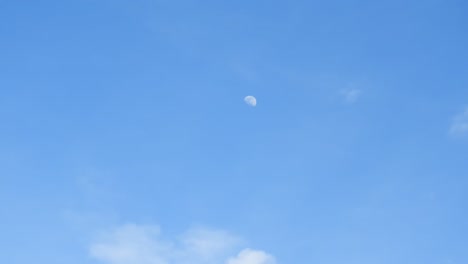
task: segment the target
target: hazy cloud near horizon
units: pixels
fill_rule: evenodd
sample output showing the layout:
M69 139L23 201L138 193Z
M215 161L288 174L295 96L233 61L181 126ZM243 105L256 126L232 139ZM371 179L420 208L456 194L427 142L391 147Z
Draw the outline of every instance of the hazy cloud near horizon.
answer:
M218 230L202 228L198 228L190 229L183 234L172 238L166 239L162 237L161 230L158 226L150 226L131 224L127 224L101 234L91 245L89 249L90 256L106 264L219 264L223 263L228 264L275 264L276 260L273 256L263 251L246 248L241 250L237 250L242 242L241 239L223 230ZM234 256L235 252L240 252Z

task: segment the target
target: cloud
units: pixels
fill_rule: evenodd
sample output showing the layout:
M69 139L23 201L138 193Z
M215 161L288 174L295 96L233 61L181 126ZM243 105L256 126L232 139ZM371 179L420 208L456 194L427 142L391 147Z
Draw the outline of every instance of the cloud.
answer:
M344 98L347 103L352 103L356 102L359 98L361 96L362 92L360 89L352 88L350 89L346 89L341 91L340 93Z
M454 117L449 132L451 135L456 136L468 135L468 107L466 107L463 112L460 113Z
M231 258L225 263L228 264L275 264L276 262L273 256L270 255L262 251L247 249L243 249L237 256L233 258Z
M219 257L240 243L240 239L226 232L221 230L216 230L204 229L198 228L200 229L192 229L186 232L181 238L183 249L184 254L190 258L194 256L205 261L210 261Z
M90 248L90 255L95 258L105 263L114 264L165 264L169 263L167 260L173 252L173 246L170 244L160 239L160 229L155 226L147 226L125 225L101 236L98 242L93 243Z
M89 249L90 256L106 264L275 264L274 257L262 251L247 249L242 250L237 256L228 258L239 245L241 240L225 231L212 229L200 228L190 229L183 234L172 239L164 239L158 226L151 226L127 224L101 234L91 245Z

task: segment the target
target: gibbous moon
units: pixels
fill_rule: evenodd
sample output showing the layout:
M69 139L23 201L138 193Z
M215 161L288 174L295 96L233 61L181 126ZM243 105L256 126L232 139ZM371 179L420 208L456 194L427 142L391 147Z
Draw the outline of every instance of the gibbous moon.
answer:
M255 107L257 103L257 101L255 97L253 96L249 96L251 95L247 96L244 98L244 102L250 106Z

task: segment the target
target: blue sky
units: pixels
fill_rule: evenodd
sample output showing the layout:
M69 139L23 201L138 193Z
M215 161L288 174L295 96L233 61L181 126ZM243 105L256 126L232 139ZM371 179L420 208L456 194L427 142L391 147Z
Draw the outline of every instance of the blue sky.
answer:
M316 1L232 1L155 0L5 1L0 1L0 263L99 264L284 264L296 263L346 264L468 264L468 2L459 0L393 1L348 0ZM246 106L243 98L248 95L257 97L257 107Z

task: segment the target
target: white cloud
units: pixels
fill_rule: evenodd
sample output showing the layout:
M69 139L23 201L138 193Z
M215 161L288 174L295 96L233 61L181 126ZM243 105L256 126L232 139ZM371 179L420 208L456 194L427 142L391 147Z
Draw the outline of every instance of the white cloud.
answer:
M340 94L344 97L344 100L348 103L352 103L356 102L359 98L361 96L362 92L360 89L352 88L350 89L348 89L342 90Z
M265 252L248 249L244 249L235 257L228 258L240 244L240 239L222 230L217 230L200 228L196 229L190 229L182 235L172 239L164 239L161 234L159 227L128 224L102 234L95 242L91 244L89 251L92 257L106 264L219 264L223 263L230 264L275 264L274 258Z
M450 128L450 134L455 136L468 135L468 107L466 107L464 111L460 113L453 118L452 124Z
M160 231L158 227L150 226L125 225L105 234L96 242L91 245L90 250L90 255L95 258L105 263L114 264L169 264L168 260L173 252L173 246L160 238Z
M270 255L262 251L247 249L243 249L237 256L233 258L231 258L225 263L228 264L275 264L276 262L273 256Z
M181 237L181 241L183 248L183 252L187 255L189 259L194 256L201 259L205 261L210 261L215 259L219 257L225 253L229 251L239 243L241 240L224 231L219 230L215 230L205 229L197 228L199 229L192 229L188 231Z

